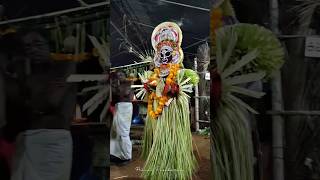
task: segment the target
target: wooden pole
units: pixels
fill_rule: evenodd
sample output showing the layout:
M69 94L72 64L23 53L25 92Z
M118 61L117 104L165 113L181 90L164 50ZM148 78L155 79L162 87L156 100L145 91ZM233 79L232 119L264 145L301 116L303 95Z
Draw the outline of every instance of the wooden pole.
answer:
M120 66L110 68L110 70L122 69L127 68L135 68L139 66L145 66L151 63L151 61L143 61L145 62L140 62L132 64Z
M284 180L284 167L283 148L284 130L283 132L284 126L284 120L282 116L280 115L273 115L272 120L272 140L273 146L272 144L273 154L273 180ZM271 83L272 93L272 107L273 111L282 111L283 109L282 88L281 77L281 73L279 69L275 74L274 78L273 78ZM279 9L278 0L270 0L270 14L271 27L272 31L276 34L279 34L279 28L278 30L279 20Z
M200 131L199 130L199 98L195 98L195 124L196 132ZM196 59L195 57L194 62L194 66L196 73L198 70L197 57ZM199 92L198 85L195 85L195 96L197 97L199 96Z

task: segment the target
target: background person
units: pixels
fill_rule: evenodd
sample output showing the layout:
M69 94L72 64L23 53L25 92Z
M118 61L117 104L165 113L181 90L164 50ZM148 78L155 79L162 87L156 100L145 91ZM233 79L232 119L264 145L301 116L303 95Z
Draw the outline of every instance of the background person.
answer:
M71 74L75 73L76 67L73 62L54 62L50 57L50 49L47 40L39 32L29 31L21 31L3 40L1 49L8 54L4 59L4 68L6 99L6 119L7 123L4 129L6 138L16 142L16 150L14 155L13 164L11 171L11 180L20 180L24 179L33 180L69 180L70 176L72 155L72 139L69 131L70 125L74 112L76 97L76 88L71 84L66 83L66 78Z
M131 81L127 80L125 73L120 71L115 73L115 76L113 76L112 81L113 99L115 106L113 121L110 134L110 159L111 163L120 164L125 164L131 160L132 156L132 144L130 138L130 130L132 118L133 108L132 101L133 97L133 93L131 89Z

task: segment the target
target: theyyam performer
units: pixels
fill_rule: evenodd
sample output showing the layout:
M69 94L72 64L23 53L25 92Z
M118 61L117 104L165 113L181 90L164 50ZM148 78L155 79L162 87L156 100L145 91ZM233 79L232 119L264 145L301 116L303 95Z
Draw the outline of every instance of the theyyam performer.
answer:
M193 153L192 136L190 126L189 97L188 93L192 93L192 89L199 81L199 76L192 70L183 68L183 52L181 48L182 36L181 30L177 24L170 22L165 22L158 25L154 30L152 34L151 41L155 52L154 57L154 62L155 68L151 71L147 71L139 75L144 87L138 90L137 97L141 99L148 98L148 112L146 120L144 132L142 156L146 161L141 175L146 179L160 180L173 179L191 179L192 176L197 166L197 162Z

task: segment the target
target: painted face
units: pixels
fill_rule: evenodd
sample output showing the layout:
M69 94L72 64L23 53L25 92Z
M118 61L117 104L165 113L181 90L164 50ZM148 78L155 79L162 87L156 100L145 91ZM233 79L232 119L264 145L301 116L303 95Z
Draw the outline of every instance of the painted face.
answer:
M160 63L163 64L167 64L172 62L172 57L173 49L169 46L163 46L161 49L159 55L160 53Z
M155 66L159 68L160 68L160 76L163 77L168 75L169 73L168 64L178 64L180 60L180 52L176 50L169 46L163 46L156 54L154 61Z

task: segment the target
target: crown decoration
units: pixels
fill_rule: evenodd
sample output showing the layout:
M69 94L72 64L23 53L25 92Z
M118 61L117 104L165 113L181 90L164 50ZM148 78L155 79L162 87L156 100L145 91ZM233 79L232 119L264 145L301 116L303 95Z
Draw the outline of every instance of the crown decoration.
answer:
M177 43L174 42L169 40L170 41L167 40L165 41L163 41L157 44L156 49L156 51L160 51L163 46L169 46L173 48L174 50L178 50L179 48L177 44Z
M182 63L183 59L183 52L181 48L182 36L182 32L178 25L172 22L166 22L159 24L153 31L151 39L152 45L155 51L154 61L155 67L161 68L160 69L160 74L158 74L162 77L166 76L169 74L169 70L167 64L178 64Z
M178 47L182 46L181 45L182 39L182 32L179 26L176 24L172 22L165 22L160 24L154 29L154 30L152 34L152 45L155 50L157 49L158 44L164 41L170 41L173 43Z

